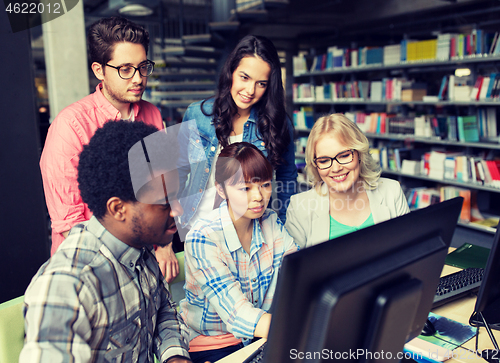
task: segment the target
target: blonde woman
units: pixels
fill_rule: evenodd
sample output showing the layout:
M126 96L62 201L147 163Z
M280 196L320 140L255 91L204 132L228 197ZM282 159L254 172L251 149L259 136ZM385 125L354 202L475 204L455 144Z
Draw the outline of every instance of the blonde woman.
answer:
M331 114L318 119L310 133L306 148L306 169L309 177L315 185L311 190L292 196L287 212L286 228L295 241L301 248L310 246L407 213L409 209L406 199L400 185L397 181L380 177L381 172L380 167L369 153L369 143L366 137L355 124L342 114Z

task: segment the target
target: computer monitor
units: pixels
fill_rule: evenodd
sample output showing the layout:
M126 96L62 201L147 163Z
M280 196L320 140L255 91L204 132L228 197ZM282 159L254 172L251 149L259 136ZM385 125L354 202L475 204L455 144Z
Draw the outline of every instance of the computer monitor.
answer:
M264 362L269 363L330 361L337 358L346 361L395 361L398 352L402 352L404 344L420 334L431 308L445 259L461 209L463 198L458 197L408 214L302 250L285 257L280 272L272 309L273 315L267 343L264 352Z
M483 277L478 294L474 311L469 322L471 326L484 326L484 324L478 313L481 312L487 324L493 329L500 330L500 282L499 278L500 274L500 229L497 225L497 229L493 239L493 242L485 269Z

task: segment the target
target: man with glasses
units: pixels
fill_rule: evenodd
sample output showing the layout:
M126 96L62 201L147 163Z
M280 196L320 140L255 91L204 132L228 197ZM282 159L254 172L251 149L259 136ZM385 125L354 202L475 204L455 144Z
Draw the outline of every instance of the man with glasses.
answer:
M77 176L77 169L79 154L98 128L108 121L126 120L131 121L142 121L159 129L163 129L163 121L159 110L153 105L141 99L147 83L147 77L153 73L154 63L147 59L149 40L148 32L140 26L124 18L113 17L102 19L91 25L88 35L88 47L92 70L97 79L101 81L95 92L61 111L54 120L49 129L40 163L46 201L52 224L52 244L51 255L55 252L75 224L90 219L92 214L87 205L83 202L78 189ZM174 279L179 270L178 263L170 245L156 251L161 270L168 282Z

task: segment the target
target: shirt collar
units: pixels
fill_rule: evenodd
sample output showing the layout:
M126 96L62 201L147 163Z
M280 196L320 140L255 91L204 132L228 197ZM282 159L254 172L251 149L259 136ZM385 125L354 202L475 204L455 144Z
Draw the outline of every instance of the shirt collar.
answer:
M135 271L135 267L144 252L144 249L137 249L126 244L117 238L104 227L95 216L92 216L87 225L87 229L92 233L97 236L119 262L131 271Z

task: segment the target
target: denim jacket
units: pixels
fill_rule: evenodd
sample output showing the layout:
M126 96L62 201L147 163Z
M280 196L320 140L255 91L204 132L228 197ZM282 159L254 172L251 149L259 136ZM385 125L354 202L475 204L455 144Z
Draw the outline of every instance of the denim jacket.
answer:
M213 160L219 144L212 121L212 116L205 116L201 110L201 101L190 104L183 117L183 123L189 121L196 121L197 132L189 132L188 139L183 146L186 155L182 155L189 159L187 166L179 167L180 188L179 194L184 213L179 219L184 229L195 213L201 200L209 178ZM286 210L291 195L295 194L297 190L297 172L295 161L294 143L290 142L283 156L284 161L275 171L275 190L277 194L277 200L271 202L269 206L277 211L280 218L284 224L286 217ZM267 158L268 153L257 129L256 111L253 107L250 115L244 126L243 141L254 144ZM213 100L208 100L203 107L207 114L212 113ZM293 131L291 122L288 118L290 138L293 141Z

